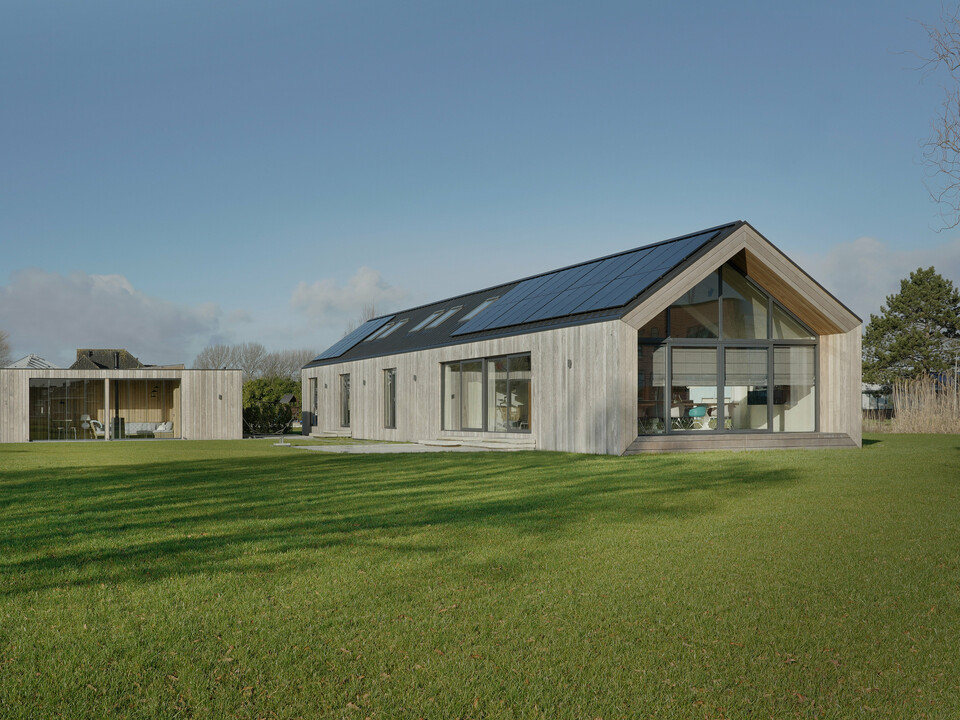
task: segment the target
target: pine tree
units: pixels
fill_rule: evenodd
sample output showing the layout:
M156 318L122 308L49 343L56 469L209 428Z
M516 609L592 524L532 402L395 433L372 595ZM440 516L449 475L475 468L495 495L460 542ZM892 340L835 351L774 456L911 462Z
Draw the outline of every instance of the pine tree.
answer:
M900 292L887 297L879 315L871 315L863 340L863 381L889 386L895 379L915 379L952 370L954 352L960 349L960 294L951 281L942 277L931 267L927 269L919 268L901 281Z

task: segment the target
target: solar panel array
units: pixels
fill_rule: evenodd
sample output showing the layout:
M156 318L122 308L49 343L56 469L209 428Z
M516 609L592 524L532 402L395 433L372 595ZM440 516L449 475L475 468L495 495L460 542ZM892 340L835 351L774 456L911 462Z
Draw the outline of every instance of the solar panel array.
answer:
M726 228L715 228L699 234L666 242L532 278L518 284L490 307L463 324L453 335L460 335L623 306L635 298L677 265L715 237Z
M339 357L374 332L382 327L395 316L387 316L368 321L333 345L315 358L313 362L326 359Z

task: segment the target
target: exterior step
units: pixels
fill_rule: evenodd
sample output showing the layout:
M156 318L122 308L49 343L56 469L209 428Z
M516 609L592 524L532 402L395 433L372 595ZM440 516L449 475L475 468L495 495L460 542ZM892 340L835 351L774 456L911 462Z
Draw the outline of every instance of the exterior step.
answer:
M311 437L320 438L343 437L352 437L351 433L349 429L343 429L341 430L314 430L308 435Z
M532 438L498 438L476 437L445 437L436 439L420 440L419 444L431 446L450 447L460 446L504 450L536 450L536 441Z
M677 452L697 452L721 450L733 451L752 450L850 448L857 447L857 443L848 435L841 433L723 433L699 434L693 433L688 435L658 436L639 436L622 454L627 455L646 453Z

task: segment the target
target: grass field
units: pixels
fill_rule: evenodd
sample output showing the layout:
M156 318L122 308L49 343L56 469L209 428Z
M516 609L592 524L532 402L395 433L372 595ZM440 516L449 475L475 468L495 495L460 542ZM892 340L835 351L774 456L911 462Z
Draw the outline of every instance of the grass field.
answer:
M960 718L960 437L882 435L869 438L863 449L615 458L543 453L342 456L278 447L264 441L0 445L0 718L14 718L785 718Z

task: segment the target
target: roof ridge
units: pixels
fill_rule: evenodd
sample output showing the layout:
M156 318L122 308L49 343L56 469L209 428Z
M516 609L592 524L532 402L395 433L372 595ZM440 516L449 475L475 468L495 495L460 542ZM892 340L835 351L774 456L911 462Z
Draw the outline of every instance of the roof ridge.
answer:
M736 220L712 227L703 229L671 238L617 252L568 265L543 271L535 274L488 287L425 303L398 311L379 315L370 320L395 317L407 313L411 313L429 306L446 303L470 296L501 289L547 275L560 272L642 250L648 249L683 240L699 235L714 232L744 224L744 220Z

